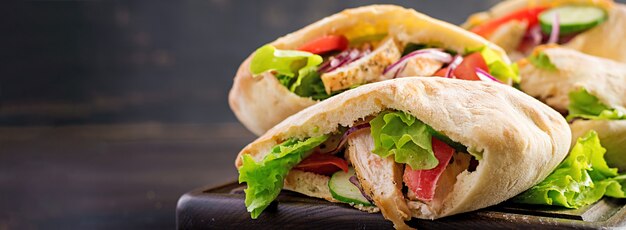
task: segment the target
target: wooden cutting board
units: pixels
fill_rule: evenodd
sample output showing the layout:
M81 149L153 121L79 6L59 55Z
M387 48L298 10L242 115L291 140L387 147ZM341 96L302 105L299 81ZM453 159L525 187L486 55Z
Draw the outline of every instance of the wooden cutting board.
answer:
M328 202L324 200L308 197L294 192L282 191L278 198L255 220L251 219L245 207L243 190L245 186L233 182L222 186L198 188L184 195L179 199L176 212L178 229L308 229L392 229L392 224L384 219L380 213L372 214L356 210L348 205ZM605 198L595 204L575 210L541 206L534 206L506 203L473 212L461 214L432 221L413 219L407 223L411 226L420 229L575 229L626 228L626 199Z

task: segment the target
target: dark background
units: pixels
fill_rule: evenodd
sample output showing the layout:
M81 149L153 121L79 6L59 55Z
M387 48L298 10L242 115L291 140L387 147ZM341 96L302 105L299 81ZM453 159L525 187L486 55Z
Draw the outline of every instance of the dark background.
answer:
M238 65L255 49L263 44L345 8L376 3L391 3L413 8L437 18L460 24L470 13L486 9L497 1L460 0L416 1L333 1L327 0L305 1L247 1L210 0L206 1L30 1L0 5L0 229L107 229L130 228L171 229L175 227L175 208L178 197L188 190L205 185L215 185L235 180L236 174L233 164L237 152L255 137L238 124L227 103L227 94Z

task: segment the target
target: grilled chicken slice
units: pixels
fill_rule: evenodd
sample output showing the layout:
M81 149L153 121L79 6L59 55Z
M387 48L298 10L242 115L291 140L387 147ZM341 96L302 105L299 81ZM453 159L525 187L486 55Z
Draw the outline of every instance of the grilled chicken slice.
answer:
M402 165L396 163L392 157L382 158L371 152L374 148L374 143L369 131L370 130L364 129L353 134L348 140L348 146L346 153L354 168L364 191L370 196L385 218L393 222L396 229L411 229L404 221L411 219L410 212L401 190L402 184Z
M384 80L386 80L382 73L386 67L394 63L400 59L401 55L400 51L393 38L389 38L386 40L382 41L380 45L371 53L347 65L330 72L322 74L321 78L323 83L328 94L335 91L346 89L356 85Z

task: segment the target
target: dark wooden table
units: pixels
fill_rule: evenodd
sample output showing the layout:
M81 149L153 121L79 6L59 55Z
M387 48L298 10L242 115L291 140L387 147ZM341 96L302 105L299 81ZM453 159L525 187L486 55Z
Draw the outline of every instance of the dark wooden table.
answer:
M371 214L357 210L345 204L332 203L320 199L307 197L298 193L287 191L282 191L278 198L255 220L251 219L245 207L243 190L246 185L238 185L235 181L224 185L215 187L207 186L196 189L182 196L178 202L177 213L177 229L274 229L278 227L286 229L392 229L392 223L383 219L382 214ZM528 205L520 205L506 202L495 206L472 212L460 214L432 221L426 220L412 219L408 224L419 229L577 229L626 228L626 200L622 199L605 198L595 204L577 209L567 209L563 208Z
M24 127L0 128L0 230L11 229L174 229L175 209L178 197L192 188L208 184L216 185L235 179L234 157L237 151L254 138L239 123L229 123L210 125L165 125L156 123L117 125L89 125L54 127Z

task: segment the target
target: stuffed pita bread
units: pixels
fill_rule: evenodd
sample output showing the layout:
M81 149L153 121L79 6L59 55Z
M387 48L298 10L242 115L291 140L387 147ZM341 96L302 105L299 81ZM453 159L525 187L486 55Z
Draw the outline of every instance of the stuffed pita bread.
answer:
M603 146L607 149L606 158L608 164L621 170L626 170L626 115L626 64L592 56L570 49L554 46L540 46L526 59L521 60L519 64L520 72L524 77L521 82L520 86L523 91L543 101L550 106L564 114L567 114L573 134L572 146L578 138L583 136L590 130L596 130Z
M469 17L463 26L504 48L513 60L518 60L528 55L534 47L541 44L554 43L592 55L606 58L626 63L626 45L623 41L626 34L626 5L616 4L609 0L507 0L496 5L488 11L477 13ZM552 30L552 24L559 24L559 30Z
M567 154L571 137L569 128L564 118L557 112L526 94L503 84L442 78L412 77L373 83L354 89L305 109L283 121L243 149L236 160L240 182L247 182L246 205L254 219L274 200L282 188L334 202L343 202L365 211L380 212L398 228L409 228L404 222L412 217L433 219L482 208L502 202L524 191L545 178Z
M509 66L510 62L503 51L479 36L447 23L429 17L413 10L391 5L372 5L342 11L278 39L258 49L242 63L234 79L234 83L229 95L229 104L238 119L253 133L260 135L287 117L320 101L350 89L373 82L410 76L430 76L434 75L473 80L494 80L509 84L520 79L514 69ZM486 73L477 73L477 68Z

